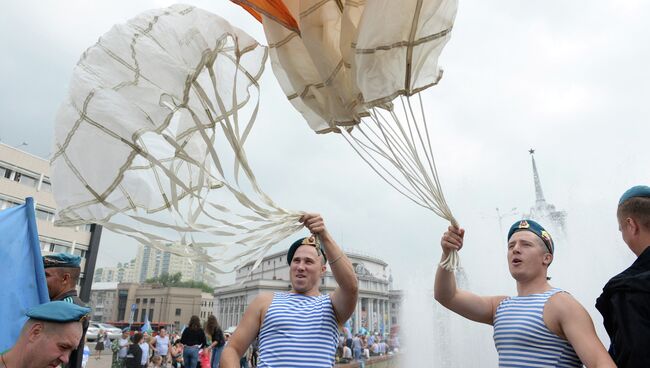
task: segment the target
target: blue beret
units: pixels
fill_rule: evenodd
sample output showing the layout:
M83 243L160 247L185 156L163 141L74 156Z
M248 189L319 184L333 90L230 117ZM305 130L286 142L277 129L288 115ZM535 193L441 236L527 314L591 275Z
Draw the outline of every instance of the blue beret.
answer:
M71 268L80 268L80 264L81 258L78 256L66 253L57 253L44 256L43 257L44 268L58 267Z
M90 313L91 309L86 307L82 307L72 303L61 301L53 301L36 306L30 309L26 314L29 318L44 321L62 323L79 321Z
M290 265L297 249L299 247L302 245L309 245L315 247L317 251L318 255L323 255L325 262L327 262L327 258L322 250L319 241L318 243L315 236L301 238L295 241L290 247L287 254L287 263Z
M636 197L643 197L650 198L650 187L645 185L636 185L638 186L634 186L625 192L624 192L619 201L619 205L622 205L621 204L629 199Z
M539 237L544 243L551 254L555 253L554 252L554 243L549 233L538 223L532 220L528 219L524 219L516 222L511 226L508 235L508 241L514 233L520 231L529 231L533 233Z

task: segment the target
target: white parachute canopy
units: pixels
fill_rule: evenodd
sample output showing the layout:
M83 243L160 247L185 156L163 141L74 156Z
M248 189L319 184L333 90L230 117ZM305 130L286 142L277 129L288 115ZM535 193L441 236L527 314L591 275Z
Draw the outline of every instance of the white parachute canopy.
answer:
M415 203L428 209L458 226L444 198L433 155L426 113L419 92L438 83L443 73L438 67L438 58L450 37L457 9L457 0L398 0L346 1L295 0L274 1L252 0L233 0L262 20L269 46L273 70L288 99L303 116L311 128L318 133L336 132L341 134L361 157L388 183ZM454 251L443 267L454 270L459 262ZM297 21L298 29L288 26Z
M286 210L276 205L259 187L247 160L243 146L258 113L259 81L268 51L245 32L232 26L221 17L188 5L174 5L168 8L145 12L123 24L116 25L82 55L74 71L67 98L61 106L56 119L54 153L51 160L53 191L59 209L56 224L66 226L95 223L149 245L204 263L213 271L228 272L250 261L259 261L270 247L303 227L298 221L301 213Z

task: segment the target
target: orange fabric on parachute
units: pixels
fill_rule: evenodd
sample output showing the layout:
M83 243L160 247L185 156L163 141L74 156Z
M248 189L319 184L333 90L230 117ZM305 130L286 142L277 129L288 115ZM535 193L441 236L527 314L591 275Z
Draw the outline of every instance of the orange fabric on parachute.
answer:
M281 0L230 0L234 3L240 6L250 13L254 17L259 21L262 22L262 18L260 13L273 19L288 29L297 33L300 34L299 25L285 5Z

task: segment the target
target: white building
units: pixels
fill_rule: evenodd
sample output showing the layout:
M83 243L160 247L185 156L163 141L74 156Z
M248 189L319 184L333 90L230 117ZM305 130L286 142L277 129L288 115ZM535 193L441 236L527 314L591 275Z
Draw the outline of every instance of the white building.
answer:
M181 273L181 281L187 281L192 280L205 282L209 284L214 284L214 277L211 272L207 271L204 265L193 262L186 258L167 252L156 249L150 246L140 246L135 261L134 277L133 282L143 282L148 279L166 274L172 275L177 273Z
M74 228L66 227L58 227L53 224L56 207L51 187L49 161L4 144L0 143L0 210L24 203L26 197L33 197L36 207L37 224L42 253L44 254L62 252L81 256L81 278L84 278L86 254L90 240L90 225L79 226Z
M117 292L118 282L96 282L92 284L89 304L92 310L92 320L99 322L107 322L112 321L115 309L117 298Z
M116 267L107 267L97 268L93 278L93 282L97 283L102 282L135 282L135 267L136 260L134 259L129 262L118 263Z
M245 309L254 298L261 292L282 292L290 290L289 266L286 261L287 251L283 251L265 257L256 270L252 271L253 263L247 264L237 271L235 283L228 286L220 287L215 289L215 313L221 325L225 328L237 325L240 321ZM389 332L391 326L398 318L391 318L393 312L397 312L401 300L400 293L390 292L390 276L385 262L377 258L345 251L354 266L359 282L359 296L356 309L349 322L353 332L360 331L362 327L369 331ZM321 282L321 293L332 293L337 286L329 267ZM397 308L390 308L393 304Z

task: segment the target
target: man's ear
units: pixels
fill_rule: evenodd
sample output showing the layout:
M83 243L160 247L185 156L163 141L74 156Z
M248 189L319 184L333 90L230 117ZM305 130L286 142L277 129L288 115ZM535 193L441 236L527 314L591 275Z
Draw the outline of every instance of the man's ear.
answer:
M552 263L553 259L553 255L550 253L545 253L544 257L543 262L544 265L548 266Z
M36 341L41 337L43 336L44 332L44 324L41 322L37 322L33 324L32 325L28 331L28 338L30 342L32 342Z

